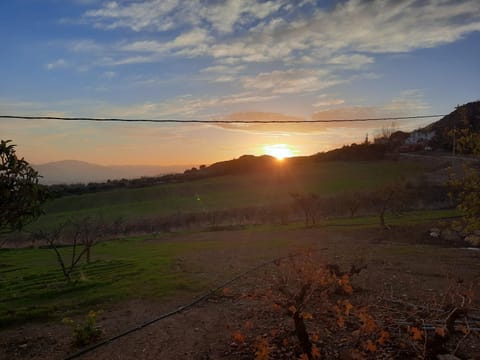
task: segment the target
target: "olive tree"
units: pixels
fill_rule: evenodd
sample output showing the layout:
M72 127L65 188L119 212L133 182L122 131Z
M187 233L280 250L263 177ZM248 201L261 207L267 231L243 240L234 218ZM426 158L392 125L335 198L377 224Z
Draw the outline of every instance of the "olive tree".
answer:
M18 158L15 152L15 145L9 140L0 140L0 234L3 234L19 230L27 223L37 217L41 214L41 205L46 199L46 192L43 187L39 184L39 176L38 172L34 170L24 158Z

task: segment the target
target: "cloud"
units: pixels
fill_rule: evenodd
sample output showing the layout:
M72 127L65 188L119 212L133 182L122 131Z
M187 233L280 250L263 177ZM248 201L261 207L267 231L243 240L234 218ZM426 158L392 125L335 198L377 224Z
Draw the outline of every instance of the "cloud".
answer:
M97 9L86 11L84 18L94 23L95 26L106 29L129 28L134 31L148 30L165 31L188 25L195 26L204 23L209 24L212 28L221 33L231 32L236 25L246 25L267 17L281 8L286 1L231 0L206 2L199 0L186 2L177 0L151 0L147 1L127 2L111 1Z
M202 29L194 29L194 30L180 34L172 40L163 42L153 40L132 42L119 48L119 50L134 52L160 53L164 53L170 50L197 46L202 43L210 40L208 32Z
M112 79L116 77L117 75L117 73L112 71L107 71L103 73L102 76L103 77L107 79Z
M311 105L314 107L319 107L332 106L341 105L345 103L345 100L343 99L330 99L326 100L321 100Z
M309 92L320 90L340 83L341 81L331 75L329 71L325 70L299 69L292 69L283 71L278 70L266 73L261 73L255 76L247 77L243 79L243 86L248 89L252 89L264 91L269 91L274 94L287 94Z
M125 41L105 47L112 56L109 64L118 65L155 62L170 56L183 58L208 57L216 62L216 66L255 63L311 64L357 70L374 63L376 54L409 52L416 49L433 47L457 41L468 34L480 30L480 2L473 0L458 1L438 0L415 1L379 0L347 0L330 7L307 1L295 7L288 6L287 1L228 0L208 1L150 0L128 2L112 1L84 13L84 20L104 29L125 27L137 32L144 31L160 32L164 40L152 39L151 35L146 40ZM71 45L73 51L98 51L98 44L83 40Z
M328 64L339 65L348 68L354 69L358 69L368 64L374 63L374 58L367 56L358 54L346 55L342 55L336 56L328 60Z
M246 66L242 65L235 66L217 65L213 65L215 66L210 66L201 70L202 73L217 73L221 74L230 73L228 74L238 73L246 69Z
M340 107L317 112L310 117L314 120L358 119L412 116L428 112L430 106L424 98L423 92L419 89L408 89L401 92L384 104L373 106L362 106ZM383 121L375 121L342 123L331 123L325 124L325 127L332 128L339 128L344 127L353 128L380 129L385 125L389 125L396 120L387 120ZM401 125L402 130L411 130L430 123L432 119L413 119L411 120L402 120L397 121L399 126Z
M359 52L378 53L391 53L411 51L415 49L432 47L452 42L457 40L469 33L480 30L480 3L474 0L460 1L442 1L432 0L420 2L416 1L376 0L369 1L351 0L340 3L330 10L322 9L317 9L311 17L301 18L294 26L284 25L282 29L276 29L277 35L276 39L282 42L295 40L329 52L344 50Z
M266 133L273 133L277 134L290 133L305 133L317 130L320 126L309 124L294 123L278 124L270 124L254 123L248 124L244 123L238 124L231 124L225 123L223 124L216 124L215 126L225 129L245 132ZM302 121L307 120L303 117L272 112L250 112L238 112L214 118L214 120L239 121L249 121L253 122L258 121L273 121L277 122L292 121Z
M45 68L48 70L52 70L56 69L63 68L67 67L67 63L64 59L60 58L50 63L46 63Z
M104 47L97 43L93 40L89 39L85 39L83 40L75 40L68 44L69 49L74 52L84 52L91 53L103 51Z

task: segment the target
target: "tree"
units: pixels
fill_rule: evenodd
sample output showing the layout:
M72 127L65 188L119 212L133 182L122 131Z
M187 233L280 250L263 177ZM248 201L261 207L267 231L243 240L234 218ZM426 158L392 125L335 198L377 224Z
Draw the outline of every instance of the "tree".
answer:
M40 176L29 164L24 158L19 159L16 155L15 150L16 145L12 144L10 140L0 140L0 234L19 230L26 224L37 217L41 214L41 206L46 199L46 190L38 183Z
M304 195L296 193L290 193L290 195L293 199L296 206L303 210L305 218L305 226L309 226L309 224L314 225L316 224L316 218L319 206L319 199L318 195L314 194Z
M467 233L472 233L480 229L480 176L478 170L471 166L464 166L464 172L462 178L454 180L450 183L457 189L457 195L458 209L463 213L462 222L462 226ZM459 133L460 135L457 142L457 149L462 153L468 153L472 154L478 159L480 155L480 134L471 132L468 130L464 130Z
M370 197L370 201L372 205L379 217L380 225L384 228L389 229L389 227L385 221L385 216L387 211L390 210L390 212L399 214L403 211L406 206L408 199L404 181L386 185L376 190Z
M42 240L46 242L50 248L55 252L57 262L64 276L68 283L74 281L72 277L80 263L80 260L85 256L87 265L91 263L91 248L96 244L103 234L104 227L102 222L88 217L75 221L69 221L62 223L48 231L42 230L32 233L31 236L32 240ZM62 245L69 245L62 251L59 250Z
M345 192L343 195L343 199L342 199L344 204L347 208L351 217L353 218L355 216L359 209L361 205L362 199L361 194L357 191L351 191L349 192Z
M100 218L96 221L88 216L73 223L75 229L74 240L74 245L75 247L78 238L80 242L84 247L86 254L86 261L89 265L91 261L91 248L102 238L104 231L104 227L103 223Z

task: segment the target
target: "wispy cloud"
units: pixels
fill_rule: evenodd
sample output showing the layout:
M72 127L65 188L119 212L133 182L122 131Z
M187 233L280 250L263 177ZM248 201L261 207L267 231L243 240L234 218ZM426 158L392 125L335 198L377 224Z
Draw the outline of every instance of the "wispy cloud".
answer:
M126 27L136 31L147 29L162 31L180 29L182 34L165 46L154 42L145 44L139 50L157 52L161 49L196 45L190 51L191 55L208 55L215 58L234 59L245 61L270 61L300 51L299 56L312 56L317 59L323 55L330 56L330 63L359 66L373 62L373 58L360 53L392 53L409 51L414 49L431 47L455 41L469 33L480 30L480 4L477 0L455 1L414 1L378 0L370 1L352 0L343 2L332 8L316 8L312 14L307 14L299 8L292 10L293 21L285 21L284 17L287 7L285 1L242 1L230 0L206 3L199 1L181 2L177 0L152 0L123 3L112 1L97 9L87 11L83 17L97 26L108 29ZM250 33L223 40L221 34L233 31L234 26L250 29ZM216 38L216 43L203 49L207 36L202 31ZM334 54L351 50L352 54ZM136 49L133 43L131 49Z
M267 90L274 94L285 94L309 92L323 89L340 83L342 81L332 76L329 71L325 70L297 69L289 69L291 70L280 71L278 70L266 73L261 73L255 76L243 78L243 84L245 88L259 90Z
M106 29L129 28L135 31L147 30L166 31L189 24L195 26L205 22L218 32L225 33L231 32L235 25L246 25L267 17L278 10L284 5L285 1L276 1L236 0L218 1L207 3L197 0L187 2L176 0L151 0L145 1L123 3L115 1L108 2L97 9L87 11L83 17L93 22L95 26Z
M312 104L313 107L323 107L332 106L341 105L345 103L345 100L343 99L320 99L320 100Z
M63 68L67 67L67 62L62 58L61 58L46 64L45 67L48 70L52 70L56 69Z
M102 76L103 77L107 79L112 79L116 77L117 75L117 73L113 71L107 71L103 73Z

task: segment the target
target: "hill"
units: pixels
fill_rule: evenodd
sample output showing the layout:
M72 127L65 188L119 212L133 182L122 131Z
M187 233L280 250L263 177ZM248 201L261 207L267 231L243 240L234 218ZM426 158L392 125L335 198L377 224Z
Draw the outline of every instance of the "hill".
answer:
M163 174L181 171L186 167L182 166L131 166L127 165L123 166L104 166L81 161L71 160L65 160L63 161L51 162L43 164L32 165L39 173L42 177L41 182L48 185L53 184L88 183L93 182L103 182L112 179L129 179L138 178L142 176L158 176Z
M426 132L432 132L435 134L429 144L434 148L448 150L452 150L452 137L450 134L454 128L458 130L463 129L467 129L473 132L480 132L480 101L476 101L465 104L458 107L455 110L438 121L427 126L419 131Z

